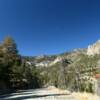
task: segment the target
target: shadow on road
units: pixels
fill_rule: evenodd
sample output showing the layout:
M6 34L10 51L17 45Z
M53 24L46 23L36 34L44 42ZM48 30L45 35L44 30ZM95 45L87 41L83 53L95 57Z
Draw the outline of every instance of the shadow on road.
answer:
M37 98L41 98L46 97L55 96L68 95L66 94L53 94L41 95L33 95L35 94L31 95L27 95L27 94L31 94L30 93L26 93L26 96L25 95L25 94L19 97L9 98L15 95L13 94L11 94L0 96L0 100L22 100L29 99L32 98L30 99L34 98L32 99Z

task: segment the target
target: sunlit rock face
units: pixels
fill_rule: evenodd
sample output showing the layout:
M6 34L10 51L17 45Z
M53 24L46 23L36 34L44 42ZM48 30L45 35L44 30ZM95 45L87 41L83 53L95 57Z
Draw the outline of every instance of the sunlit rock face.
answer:
M59 57L57 57L52 61L47 60L45 61L46 60L39 62L41 63L37 63L35 64L38 68L38 66L42 66L46 67L51 66L59 62L61 62L62 58L58 56Z
M89 45L87 51L87 55L91 55L100 54L100 40L97 41L97 42L92 45Z

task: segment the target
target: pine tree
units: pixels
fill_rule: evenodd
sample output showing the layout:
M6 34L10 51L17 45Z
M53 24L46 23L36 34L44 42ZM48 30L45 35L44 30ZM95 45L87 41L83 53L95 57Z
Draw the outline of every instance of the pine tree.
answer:
M18 73L16 74L13 70L15 69L15 65L17 70L19 68L18 64L19 66L21 61L20 59L20 55L19 57L18 52L16 44L14 40L10 37L6 37L4 40L3 45L2 43L3 53L3 64L5 67L4 77L5 75L6 77L6 79L8 84L6 84L10 86L8 87L12 87L12 82L13 84L15 80L13 80L17 78L16 77Z

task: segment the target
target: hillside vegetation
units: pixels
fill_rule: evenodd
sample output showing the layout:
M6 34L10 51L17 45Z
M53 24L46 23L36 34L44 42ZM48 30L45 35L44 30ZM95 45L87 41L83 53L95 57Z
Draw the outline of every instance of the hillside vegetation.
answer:
M99 71L97 68L100 64L100 54L96 54L91 56L86 54L87 50L85 49L81 49L77 50L77 49L71 52L63 53L63 54L47 56L48 55L30 57L24 56L19 55L15 41L10 37L6 37L2 43L0 45L0 89L4 90L5 89L19 89L38 88L43 87L54 86L58 88L67 89L71 91L81 91L94 92L95 90L93 87L95 78L95 74L99 73Z

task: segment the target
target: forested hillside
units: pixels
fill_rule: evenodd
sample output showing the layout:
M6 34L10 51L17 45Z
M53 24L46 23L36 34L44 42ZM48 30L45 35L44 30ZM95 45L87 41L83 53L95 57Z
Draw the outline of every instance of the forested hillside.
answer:
M30 57L26 56L23 56L19 55L17 48L17 45L14 40L10 37L6 37L2 43L0 43L0 90L11 89L25 89L34 88L47 87L52 85L53 86L60 88L67 89L71 91L81 91L94 92L93 86L94 84L95 76L98 72L99 74L99 69L97 69L100 65L100 54L96 54L91 56L87 55L86 50L87 49L81 49L77 50L77 49L71 52L63 53L63 54L47 56L48 55Z

